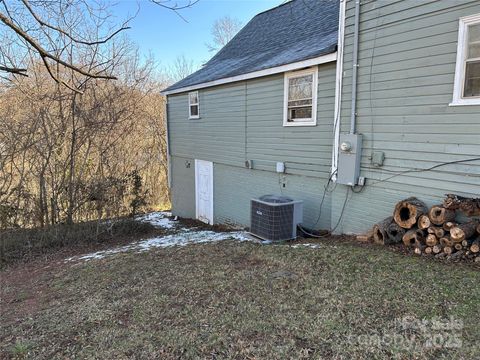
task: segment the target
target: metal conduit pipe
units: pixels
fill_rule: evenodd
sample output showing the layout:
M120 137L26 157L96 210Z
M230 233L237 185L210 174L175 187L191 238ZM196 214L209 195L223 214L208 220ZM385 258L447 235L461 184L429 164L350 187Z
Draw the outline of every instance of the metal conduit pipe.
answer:
M355 0L355 9L354 28L353 51L353 58L352 81L351 114L350 134L355 134L356 130L356 123L357 109L356 105L357 101L357 83L358 65L359 67L358 60L359 32L360 5L360 0Z

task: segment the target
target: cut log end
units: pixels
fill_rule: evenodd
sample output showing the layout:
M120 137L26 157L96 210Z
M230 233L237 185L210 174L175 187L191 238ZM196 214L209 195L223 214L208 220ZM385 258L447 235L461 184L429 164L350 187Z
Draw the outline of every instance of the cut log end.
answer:
M443 228L445 231L449 231L458 224L454 223L456 222L449 221L443 224Z
M414 253L418 255L420 255L425 252L426 247L422 242L417 240L415 243Z
M382 245L386 245L398 243L402 241L402 238L405 233L405 230L399 226L393 221L393 217L389 217L374 225L373 229L373 241L378 244Z
M478 240L474 240L470 247L470 250L471 252L476 254L480 252L480 239L476 239Z
M413 229L415 230L410 230L406 232L402 239L405 246L410 247L414 246L419 243L423 242L424 239L424 235L423 231L418 229Z
M393 217L389 217L374 225L373 230L373 241L377 244L384 245L388 243L388 238L387 229L389 225L393 222Z
M431 207L429 211L428 216L431 222L435 225L442 225L446 222L450 222L454 220L456 215L455 210L447 209L440 205L436 205L436 206Z
M445 232L443 228L441 227L437 227L434 229L434 233L437 238L440 238L445 236Z
M426 239L426 245L430 247L432 247L438 243L438 239L436 235L434 234L429 234Z
M477 223L472 221L472 222L467 223L463 224L460 224L450 230L450 234L453 241L456 242L460 242L473 236L476 232Z
M441 245L438 244L432 247L432 251L434 254L438 254L442 252L442 248L443 249Z
M453 242L450 237L443 237L439 239L439 241L440 245L445 246L443 247L448 246L450 247L453 246Z
M418 228L421 229L427 229L431 226L431 222L428 216L426 215L421 215L418 220Z
M404 235L406 231L404 229L394 222L393 222L387 227L386 231L388 238L388 243L391 244L396 244L401 242Z
M405 229L411 229L417 222L419 217L427 212L427 208L425 204L421 201L416 198L410 198L397 203L394 212L394 219L397 224L401 227Z

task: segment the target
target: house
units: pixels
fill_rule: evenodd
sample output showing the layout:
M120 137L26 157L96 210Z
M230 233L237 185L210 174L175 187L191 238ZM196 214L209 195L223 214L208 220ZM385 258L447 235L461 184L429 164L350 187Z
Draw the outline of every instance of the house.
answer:
M356 233L365 231L373 223L390 215L394 204L401 199L415 195L431 205L440 202L446 192L468 196L480 194L480 1L457 0L426 1L339 1L293 0L256 16L217 54L200 70L166 89L171 183L173 213L180 216L200 219L206 222L249 226L250 199L264 194L279 193L304 201L304 225L311 228L333 229L337 232Z

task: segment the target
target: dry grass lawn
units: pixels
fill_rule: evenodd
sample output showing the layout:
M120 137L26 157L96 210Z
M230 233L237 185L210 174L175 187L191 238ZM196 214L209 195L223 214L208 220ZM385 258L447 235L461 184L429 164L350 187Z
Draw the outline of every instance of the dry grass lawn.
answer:
M480 358L480 272L472 266L448 264L398 254L383 248L326 240L319 249L284 246L264 246L252 243L226 242L154 250L140 254L124 253L105 259L73 264L60 261L35 261L2 270L0 358L64 359L68 358L129 359L301 359L379 359L392 358L471 359ZM459 328L433 329L432 320L445 321L451 317L461 323ZM403 328L396 320L406 316L428 321L423 328L411 321Z

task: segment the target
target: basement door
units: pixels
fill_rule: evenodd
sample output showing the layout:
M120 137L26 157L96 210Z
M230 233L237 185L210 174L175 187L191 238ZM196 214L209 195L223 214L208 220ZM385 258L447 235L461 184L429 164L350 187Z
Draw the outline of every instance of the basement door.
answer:
M195 183L196 205L196 218L199 220L208 224L213 224L213 163L208 161L199 160L195 160Z

